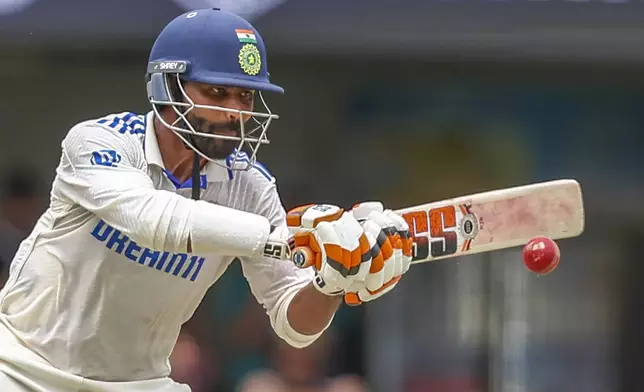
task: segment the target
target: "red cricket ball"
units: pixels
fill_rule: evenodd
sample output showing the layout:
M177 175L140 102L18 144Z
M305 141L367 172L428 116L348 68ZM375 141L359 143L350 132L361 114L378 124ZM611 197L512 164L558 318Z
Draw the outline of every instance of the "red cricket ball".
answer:
M543 236L539 236L532 239L527 243L523 249L523 258L524 264L528 270L540 274L547 274L553 271L558 266L560 259L560 250L557 244L552 239Z

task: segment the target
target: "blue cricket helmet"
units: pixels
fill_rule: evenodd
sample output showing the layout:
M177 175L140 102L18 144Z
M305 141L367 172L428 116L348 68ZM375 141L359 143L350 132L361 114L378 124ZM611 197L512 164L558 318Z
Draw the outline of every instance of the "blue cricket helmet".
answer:
M271 112L262 95L264 91L283 93L283 88L270 82L264 42L254 27L244 19L232 13L213 8L187 12L174 19L161 31L151 50L147 70L147 94L156 118L167 128L171 130L197 155L233 170L247 170L255 165L257 152L260 146L269 143L266 133L271 121L280 117ZM195 104L183 88L183 82L196 82L212 85L250 89L256 91L264 111L245 111L219 106ZM194 108L233 112L250 120L240 122L240 136L225 136L205 131L191 122L187 117ZM211 139L232 140L238 142L232 154L225 159L215 155L207 146L212 146ZM162 107L171 107L176 116L177 121L167 121L161 113ZM199 184L196 159L193 183ZM197 187L192 192L199 192Z
M187 12L175 18L162 30L152 48L149 58L149 64L166 61L181 61L186 63L186 69L181 76L184 80L217 85L248 88L256 90L283 93L283 88L270 82L267 61L265 44L256 29L246 20L232 13L215 8Z

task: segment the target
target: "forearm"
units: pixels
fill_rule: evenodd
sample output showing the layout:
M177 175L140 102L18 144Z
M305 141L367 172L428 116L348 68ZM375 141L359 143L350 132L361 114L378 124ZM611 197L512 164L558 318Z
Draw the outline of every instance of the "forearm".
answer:
M140 245L162 251L177 252L189 252L199 254L217 254L242 257L256 254L266 241L270 230L270 225L267 219L261 216L202 201L192 201L174 193L153 189L130 189L119 192L109 191L109 199L99 203L88 197L77 195L75 199L84 202L84 207L98 216L108 225L113 227Z
M256 254L266 241L270 230L270 225L267 219L261 216L202 201L196 202L170 192L151 190L145 194L141 193L130 191L131 197L117 196L108 207L94 208L95 213L107 223L141 245L163 251L178 252L193 252L197 254L217 254L242 257Z
M328 296L319 292L311 283L305 286L294 296L289 305L287 313L288 321L293 329L303 335L314 335L320 333L327 326L342 302L342 296Z
M263 248L268 238L270 231L270 225L269 220L262 216L217 205L203 201L198 201L194 205L189 222L191 250L197 253L213 253L240 257L257 256Z

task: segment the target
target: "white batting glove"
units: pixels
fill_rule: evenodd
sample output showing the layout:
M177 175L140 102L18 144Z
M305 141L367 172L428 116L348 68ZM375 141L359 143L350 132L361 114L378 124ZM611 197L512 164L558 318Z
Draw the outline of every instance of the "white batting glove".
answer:
M381 202L367 202L356 205L351 212L356 219L362 223L371 251L371 260L368 273L366 277L364 286L346 295L346 302L353 305L372 301L393 290L401 278L409 269L411 264L413 240L410 235L408 224L402 217L390 210L385 210Z
M303 268L313 266L316 271L315 287L321 292L327 295L340 295L365 286L365 279L369 272L371 257L371 249L363 228L353 215L336 206L325 204L302 206L287 213L287 224L293 236L294 255L293 260L299 267Z

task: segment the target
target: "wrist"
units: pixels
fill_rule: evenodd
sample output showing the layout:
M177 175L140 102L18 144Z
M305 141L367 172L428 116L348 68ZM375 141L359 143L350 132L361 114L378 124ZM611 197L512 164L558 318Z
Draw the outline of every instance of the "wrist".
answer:
M283 226L276 226L270 225L270 230L264 245L261 251L261 255L265 257L281 260L289 260L291 256L291 251L289 241L288 229Z

